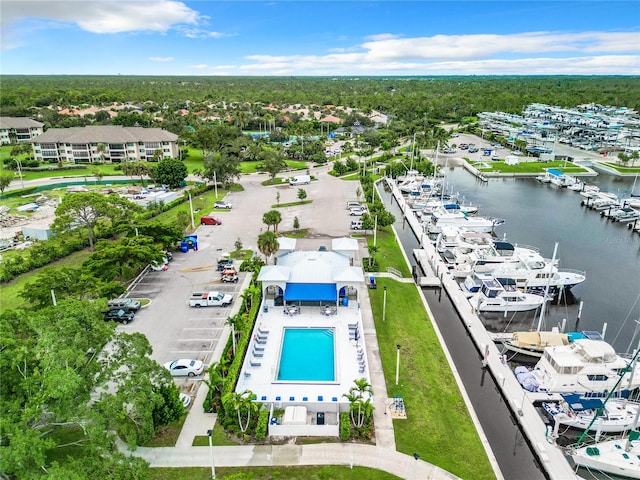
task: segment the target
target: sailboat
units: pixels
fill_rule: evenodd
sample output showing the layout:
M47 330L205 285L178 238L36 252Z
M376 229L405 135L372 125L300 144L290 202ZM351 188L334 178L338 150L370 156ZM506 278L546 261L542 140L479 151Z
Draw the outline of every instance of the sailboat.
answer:
M575 447L571 450L570 454L576 465L610 474L619 475L627 478L640 479L640 431L634 429L621 438L594 442L586 445L581 444L588 431L596 421L596 414L590 424L580 437ZM630 372L640 352L638 347L629 365L621 371L620 378L603 403L603 407L597 410L599 414L612 396L618 389L625 375ZM639 409L633 422L636 426L640 417Z
M572 450L571 457L576 465L593 470L621 476L627 478L640 479L640 432L635 430L629 433L625 438L608 440L594 443Z

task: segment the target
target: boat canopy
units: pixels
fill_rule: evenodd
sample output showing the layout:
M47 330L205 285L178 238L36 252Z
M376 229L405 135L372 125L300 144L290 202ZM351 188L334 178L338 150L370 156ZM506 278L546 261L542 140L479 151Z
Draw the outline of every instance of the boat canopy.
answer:
M600 408L604 405L601 399L593 398L585 398L578 394L572 393L570 394L561 394L562 398L565 400L572 410L577 411L591 410Z

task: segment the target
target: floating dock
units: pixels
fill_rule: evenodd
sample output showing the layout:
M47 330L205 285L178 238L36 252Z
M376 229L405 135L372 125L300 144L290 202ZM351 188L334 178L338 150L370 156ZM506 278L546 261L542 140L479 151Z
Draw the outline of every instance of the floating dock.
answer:
M532 402L541 400L542 395L550 397L546 394L530 394L521 387L508 363L503 362L503 357L479 318L474 312L467 299L428 237L424 232L420 223L404 200L402 194L393 181L387 178L387 183L402 210L406 220L422 246L420 257L429 264L431 270L441 281L476 347L484 359L484 364L491 373L496 384L526 436L531 447L547 477L552 480L565 480L578 478L562 451L547 440L546 427Z
M414 257L420 266L424 274L424 276L417 278L416 283L422 287L441 287L441 281L439 272L434 272L432 265L432 259L430 259L424 249L414 249L413 252Z

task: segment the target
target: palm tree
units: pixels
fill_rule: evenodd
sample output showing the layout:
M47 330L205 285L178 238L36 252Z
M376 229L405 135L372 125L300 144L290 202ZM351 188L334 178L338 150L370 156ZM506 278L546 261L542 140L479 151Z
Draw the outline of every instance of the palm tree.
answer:
M373 408L371 404L371 397L373 393L372 387L365 377L354 381L355 386L350 389L348 394L343 395L350 403L350 416L355 427L362 427L365 421L372 414Z
M263 215L263 221L267 226L269 231L272 224L274 227L274 232L277 232L277 228L279 224L282 220L282 217L279 211L275 210L270 210Z
M222 398L222 402L225 409L234 410L236 411L240 430L244 433L247 429L249 425L252 412L257 412L259 405L253 401L254 393L249 390L245 390L243 393L230 392L228 393ZM242 413L246 411L246 421L243 422Z
M107 149L107 148L106 144L102 143L99 143L96 148L96 152L99 154L101 163L102 162L104 162L105 157L105 153Z
M259 235L257 240L257 244L259 251L265 255L265 263L268 263L268 258L273 254L277 252L279 248L279 244L277 236L274 232L267 231Z

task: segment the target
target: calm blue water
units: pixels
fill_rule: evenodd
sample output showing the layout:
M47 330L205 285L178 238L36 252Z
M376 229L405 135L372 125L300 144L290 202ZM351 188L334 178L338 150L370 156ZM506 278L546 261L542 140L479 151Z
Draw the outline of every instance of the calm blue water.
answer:
M329 328L285 328L284 337L277 380L282 381L335 381L334 329Z
M552 258L555 243L558 243L557 257L560 261L560 267L585 271L588 280L572 289L572 294L558 305L550 308L545 328L550 328L566 317L568 330L575 329L578 318L578 305L584 302L577 330L601 330L603 323L608 323L606 338L618 351L625 352L638 347L638 337L636 320L640 320L640 235L634 234L622 224L608 221L597 212L581 206L582 197L577 192L538 182L534 179L490 179L488 183L479 182L472 175L460 168L446 170L449 184L469 201L480 206L480 215L504 218L507 222L495 231L498 236L506 235L508 241L537 246L545 257ZM585 177L586 183L598 185L601 190L615 193L619 196L628 196L633 185L634 177L622 178L601 174L596 177ZM495 318L486 325L491 330L514 330L506 325L511 319ZM528 318L521 315L516 319L524 325L536 323L535 312L530 312ZM640 193L640 185L636 185L634 193Z

